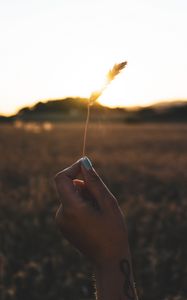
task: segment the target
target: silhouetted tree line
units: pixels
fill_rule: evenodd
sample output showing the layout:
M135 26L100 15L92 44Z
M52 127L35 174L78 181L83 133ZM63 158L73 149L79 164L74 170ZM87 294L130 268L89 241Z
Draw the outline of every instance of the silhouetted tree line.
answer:
M76 98L68 97L68 98L57 100L52 100L45 102L39 102L31 107L25 107L19 110L17 114L10 117L0 116L0 122L11 122L16 120L29 121L36 121L40 122L45 121L55 122L62 121L78 121L83 120L86 113L88 99L84 98L74 97ZM184 101L184 104L169 106L161 109L153 106L131 110L127 110L124 108L115 108L111 109L96 102L92 107L92 115L98 117L100 113L100 115L105 114L105 120L111 120L115 121L120 120L128 123L147 122L187 122L187 105Z
M162 110L159 110L152 107L143 108L137 111L133 111L130 116L127 116L126 121L131 122L186 122L187 120L187 104L183 104L185 105L170 107L166 108Z

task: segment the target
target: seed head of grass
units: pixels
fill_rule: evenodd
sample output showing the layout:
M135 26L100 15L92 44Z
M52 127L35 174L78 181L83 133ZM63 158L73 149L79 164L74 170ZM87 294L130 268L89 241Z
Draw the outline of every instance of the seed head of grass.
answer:
M115 64L111 70L110 69L106 77L106 81L105 83L100 90L92 92L89 99L89 105L93 105L102 94L103 92L107 87L115 78L126 66L127 65L127 61L116 64Z
M115 64L112 69L108 72L107 77L108 82L111 82L122 70L123 69L124 69L127 64L127 61L123 62L122 62L118 64Z

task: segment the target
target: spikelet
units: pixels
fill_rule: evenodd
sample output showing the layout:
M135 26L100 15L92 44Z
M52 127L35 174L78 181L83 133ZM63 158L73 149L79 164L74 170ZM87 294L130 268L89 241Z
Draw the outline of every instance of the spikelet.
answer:
M106 77L106 81L102 88L100 90L96 91L93 92L90 96L89 101L89 105L93 105L96 101L102 94L103 92L106 88L115 78L125 67L127 65L127 61L117 64L115 64L111 70L110 69Z
M103 91L104 90L99 90L101 91L96 91L92 92L92 94L90 96L89 101L89 105L93 105L96 101L101 95Z
M124 69L127 64L127 61L117 64L115 64L112 69L108 72L107 77L108 82L110 82L120 73L122 69Z

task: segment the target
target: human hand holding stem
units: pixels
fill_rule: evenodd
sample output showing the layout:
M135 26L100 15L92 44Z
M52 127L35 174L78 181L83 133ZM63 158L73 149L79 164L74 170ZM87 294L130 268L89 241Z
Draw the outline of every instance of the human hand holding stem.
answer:
M128 232L124 215L120 208L117 200L109 190L93 167L89 159L85 157L76 162L71 166L57 174L55 178L56 186L60 197L61 203L56 215L56 221L65 238L69 240L74 246L88 258L93 265L96 279L97 300L138 300L137 296L133 276L130 251L128 240ZM78 179L81 175L82 180Z
M102 94L107 87L115 78L121 71L121 70L125 68L127 64L127 61L117 64L115 64L111 70L109 70L108 74L107 74L105 83L104 84L101 88L100 90L92 92L89 99L88 98L87 110L87 114L85 126L84 132L83 145L83 152L82 154L84 158L86 151L86 144L88 127L90 116L90 108L98 99Z

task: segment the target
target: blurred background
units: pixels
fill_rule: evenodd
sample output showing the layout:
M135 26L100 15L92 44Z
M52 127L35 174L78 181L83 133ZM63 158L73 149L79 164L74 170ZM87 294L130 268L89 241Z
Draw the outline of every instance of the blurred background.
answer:
M183 0L151 0L117 0L113 1L97 0L92 1L80 0L34 0L30 1L16 0L0 0L0 174L0 299L5 300L55 300L94 300L93 270L89 262L76 251L60 234L54 222L54 216L59 204L53 181L54 174L71 164L82 156L83 138L88 99L92 92L101 88L105 80L105 75L114 64L128 60L128 66L111 84L99 99L92 107L86 149L86 153L108 186L118 199L127 217L135 278L140 299L151 300L187 300L187 243L186 239L187 227L187 157L186 153L187 145L187 38L186 34L187 22L187 2Z

